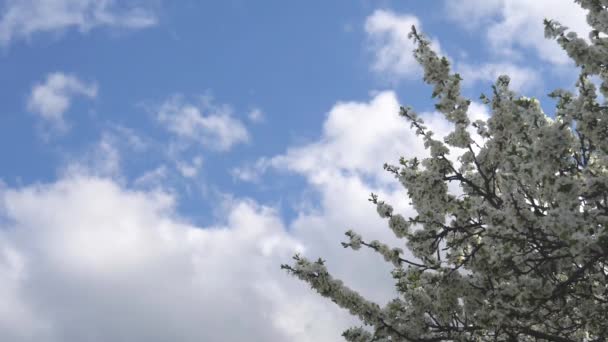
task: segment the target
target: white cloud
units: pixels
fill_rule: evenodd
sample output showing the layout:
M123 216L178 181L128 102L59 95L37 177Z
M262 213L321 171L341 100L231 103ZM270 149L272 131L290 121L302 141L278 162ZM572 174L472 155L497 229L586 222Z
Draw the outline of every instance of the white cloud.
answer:
M112 27L134 29L149 27L156 24L157 19L153 13L142 7L125 5L125 1L105 0L7 0L3 6L0 18L0 45L6 46L15 40L28 39L34 34L46 32L55 32L73 28L83 33L97 27Z
M451 1L445 1L445 12L451 19L456 21L460 24L469 29L473 29L483 23L486 23L496 19L496 17L500 12L504 2L503 0L462 0L457 2Z
M261 157L252 165L247 165L236 167L231 170L231 175L236 179L241 181L258 183L262 174L270 167L272 167L273 161L265 157Z
M273 158L271 163L276 166L284 166L290 170L314 175L313 179L328 176L323 174L329 169L347 172L356 172L362 175L380 177L386 174L382 169L383 162L396 163L400 155L406 154L420 157L424 150L421 140L415 136L405 120L399 116L399 102L394 91L385 91L377 94L368 103L362 102L339 102L330 110L323 126L323 136L316 142L302 146L289 149L285 155ZM448 130L450 126L441 115L427 112L425 119L440 135Z
M174 198L166 193L125 189L111 181L98 178L76 177L50 184L5 190L1 195L3 225L0 234L0 298L6 299L0 311L0 335L14 342L38 340L50 341L141 341L145 340L214 341L333 341L350 321L344 314L279 269L280 263L289 261L292 254L303 248L287 231L274 209L241 200L232 202L225 214L225 222L206 228L193 226L178 218L174 211Z
M202 165L203 161L202 157L198 156L192 158L192 160L190 163L182 161L177 163L177 167L182 176L187 178L191 178L195 177L198 173Z
M195 227L178 218L174 210L175 198L165 192L133 190L106 179L74 173L54 183L15 189L9 188L0 193L0 222L11 222L0 229L0 237L23 261L20 266L1 260L0 265L12 265L2 274L14 274L21 267L23 275L7 295L15 298L11 308L25 313L18 324L0 321L1 335L14 336L13 341L27 341L26 334L33 340L57 341L86 339L92 341L149 339L191 341L197 340L334 341L344 329L356 322L352 317L312 291L307 286L279 269L279 264L289 262L294 252L300 251L311 257L323 256L332 270L351 285L382 304L394 294L388 266L381 258L366 251L354 252L340 247L346 225L353 224L368 237L388 239L390 234L367 201L369 190L385 193L385 186L379 188L366 184L358 174L346 175L346 169L366 170L362 164L376 149L361 151L366 155L352 164L341 158L335 167L322 157L319 145L324 143L336 156L340 148L351 157L356 157L358 147L371 140L364 140L350 152L346 142L355 143L356 130L370 129L368 139L374 134L387 133L386 141L395 138L402 130L386 130L382 124L373 122L393 117L397 120L397 102L392 92L378 94L370 103L340 103L331 110L324 131L323 142L310 144L312 157L322 162L320 174L305 167L297 171L309 179L322 198L321 206L312 211L302 211L296 220L285 225L275 210L249 201L236 199L227 204L223 220L210 227ZM402 205L405 200L399 192L390 192L384 197ZM292 163L297 154L278 158L285 163ZM380 161L375 157L376 169L381 170ZM303 153L307 146L298 148Z
M527 67L506 62L504 63L490 63L478 65L473 65L462 63L456 65L456 71L460 73L463 79L465 86L470 86L481 81L487 86L494 84L500 75L508 75L511 80L510 87L518 92L539 89L542 83L542 78L537 70Z
M162 124L166 126L166 129L184 141L191 142L197 142L204 146L221 151L227 151L235 145L239 143L244 143L249 141L249 134L242 122L233 117L231 108L227 106L213 106L207 101L198 106L190 103L185 103L180 96L174 96L160 106L157 113L157 120Z
M175 196L159 190L137 190L89 173L72 173L53 183L15 188L3 186L0 191L0 296L6 309L0 309L0 334L13 342L40 340L49 341L168 340L191 341L335 341L344 329L357 323L349 314L310 290L308 286L279 269L279 264L289 262L293 253L299 251L312 258L323 257L331 271L353 288L381 304L395 295L389 266L381 257L367 250L356 252L340 247L344 231L351 227L370 239L378 239L400 246L367 200L370 192L378 193L405 214L411 213L404 191L381 169L384 161L394 161L400 156L426 155L422 144L398 113L398 100L392 91L379 92L368 102L339 102L329 111L321 137L316 141L291 148L284 154L267 159L266 166L294 172L304 177L318 197L316 204L298 212L297 219L284 223L275 209L237 198L225 202L218 222L207 227L194 226L177 215ZM424 114L427 123L441 137L451 126L437 114ZM156 182L164 177L166 170L163 166L140 180ZM485 116L485 107L472 104L472 116Z
M486 32L486 37L492 51L500 55L515 58L520 57L517 48L525 48L534 50L540 58L551 63L561 65L569 63L569 59L565 53L555 41L544 39L543 19L555 19L585 37L590 30L585 18L586 13L579 5L570 0L538 0L534 1L524 0L466 0L464 1L446 1L446 13L453 19L467 28Z
M468 115L471 122L474 122L478 120L487 120L491 117L487 106L483 104L478 102L472 101L469 106ZM471 135L476 141L481 138L475 133L474 135L471 131ZM477 131L474 128L473 131Z
M384 91L374 95L369 102L339 102L332 107L324 124L322 136L316 141L289 149L285 154L268 159L265 165L303 175L318 197L314 200L317 204L308 210L300 210L298 217L290 226L290 232L307 247L307 255L314 257L320 256L327 260L330 270L337 276L369 298L381 304L395 296L393 282L390 278L391 266L384 262L381 257L369 251L352 252L347 255L337 247L336 241L345 241L344 232L351 227L369 241L375 239L386 242L395 247L402 247L405 241L396 239L383 221L379 219L368 199L371 192L379 194L381 199L387 201L407 217L414 215L405 191L394 177L382 168L384 162L396 164L399 157L424 157L428 155L421 140L409 126L408 122L399 116L399 102L395 93L391 91ZM422 113L425 123L440 138L446 135L452 127L441 114L434 113ZM472 120L487 116L486 107L474 103L470 108Z
M400 106L395 91L384 91L376 93L368 102L339 102L331 108L324 123L322 136L317 140L310 143L288 148L286 153L272 157L262 157L252 164L239 167L232 170L232 176L243 181L259 182L261 175L271 168L281 169L305 175L311 184L323 184L332 180L336 175L349 176L356 176L384 186L395 183L393 177L383 170L383 162L396 164L400 156L423 157L427 155L424 145L420 137L416 136L406 120L398 115ZM439 139L449 133L452 127L442 114L435 112L425 112L420 115ZM473 101L468 109L471 120L488 119L487 107Z
M95 98L97 95L97 85L94 83L87 83L80 80L75 75L57 72L48 74L45 81L34 85L29 96L27 106L29 111L36 113L43 119L61 129L67 128L64 118L65 112L69 109L73 97L78 96L82 96L88 98Z
M144 152L149 149L149 142L140 136L133 130L123 126L113 125L103 131L97 141L74 154L65 153L64 157L65 163L59 173L64 176L68 176L84 174L105 177L121 178L123 169L124 155L131 155Z
M115 136L109 133L104 132L97 143L88 149L84 155L77 159L72 160L67 164L63 173L68 174L85 174L101 176L118 177L121 173L121 166L122 159L118 143Z
M348 284L379 303L383 304L395 294L389 274L390 268L379 256L363 251L346 254L336 243L345 240L344 231L351 228L361 233L368 240L378 239L399 247L403 246L404 241L395 239L367 200L371 191L378 194L407 216L413 214L404 189L397 182L382 166L384 162L397 163L399 156L414 157L425 157L427 153L420 138L409 127L407 121L399 116L399 102L393 91L378 92L369 102L340 102L334 105L327 115L320 138L310 143L289 148L284 154L268 158L261 158L254 165L236 170L233 175L242 179L259 180L262 173L271 168L295 173L304 177L314 195L310 201L315 203L308 207L299 201L298 218L290 224L289 230L307 249L306 254L312 257L320 256L327 260L330 270ZM425 123L440 137L445 136L452 126L438 113L422 113ZM487 118L487 108L477 103L471 103L470 114L472 120Z
M371 49L374 55L374 60L372 66L372 70L387 77L392 80L398 80L402 78L411 78L420 75L420 68L413 56L412 52L415 48L414 42L408 38L412 25L416 26L419 31L421 29L421 25L417 17L407 14L399 14L386 10L376 10L365 20L365 30L371 43ZM439 54L440 50L438 42L433 40L433 47Z
M4 340L11 341L30 341L34 340L36 335L33 331L44 331L48 329L48 324L38 318L34 309L27 304L22 289L26 276L26 265L23 257L10 242L5 239L0 234L0 299L4 303L0 308L0 334Z

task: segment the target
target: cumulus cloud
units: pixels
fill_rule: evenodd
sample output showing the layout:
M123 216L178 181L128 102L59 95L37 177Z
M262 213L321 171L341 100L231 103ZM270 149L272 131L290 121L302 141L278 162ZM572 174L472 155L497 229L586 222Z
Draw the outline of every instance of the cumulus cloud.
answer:
M422 142L412 131L405 120L399 116L399 102L396 95L393 91L378 92L369 102L339 102L330 110L324 123L322 136L318 141L307 145L290 148L285 155L274 157L271 163L276 166L284 167L290 170L310 174L313 179L325 177L324 173L329 169L346 172L355 172L359 174L368 176L372 175L382 179L381 175L388 174L382 170L383 162L397 163L399 156L405 154L420 157L424 150ZM447 132L450 126L438 113L426 113L425 120L440 134Z
M246 199L234 198L226 201L217 222L203 228L190 223L176 212L176 196L160 190L139 190L102 176L85 173L71 173L52 183L0 189L0 298L8 309L0 309L0 335L14 342L37 341L177 340L182 341L335 341L344 329L358 323L347 313L313 292L304 284L280 270L278 266L289 261L293 253L300 252L311 258L323 257L332 272L356 290L382 305L396 294L390 274L391 266L369 250L357 252L339 247L346 229L354 228L367 239L378 239L399 247L404 241L397 241L367 200L370 192L377 193L406 215L413 213L405 193L382 169L383 161L396 161L399 155L421 156L426 154L421 141L398 115L399 102L394 92L384 91L363 102L339 102L329 110L320 139L290 148L283 154L265 159L267 166L303 176L316 196L314 205L299 210L295 219L285 222L277 210ZM422 117L440 137L451 127L439 114L425 113ZM474 117L487 115L483 106L472 103L471 110ZM165 172L162 167L146 177L156 182Z
M585 37L590 28L586 23L585 12L579 5L569 0L539 0L535 1L521 0L467 0L463 1L445 1L446 13L455 21L470 29L485 27L486 38L491 50L500 55L515 58L520 57L517 48L524 48L533 50L543 60L559 65L567 64L571 61L556 42L544 38L543 19L550 19L557 20Z
M28 110L39 115L44 120L49 122L57 127L64 129L66 128L66 123L64 119L64 114L69 108L74 97L80 96L91 99L97 97L97 85L94 83L88 83L81 80L74 75L58 72L48 74L44 82L35 84L30 93L27 104Z
M196 142L204 146L221 151L227 151L235 145L241 143L249 142L249 134L243 123L239 120L233 117L232 111L229 106L215 106L206 101L198 105L184 102L182 96L173 96L162 104L158 110L156 118L169 131L175 135L183 141L190 142Z
M392 80L396 80L415 77L420 74L420 67L413 57L412 52L415 46L411 39L407 38L413 24L420 30L421 24L417 17L407 14L398 14L388 10L377 10L365 19L365 31L369 39L371 44L370 48L374 55L374 60L372 66L372 70L387 77ZM439 44L435 41L431 41L436 52L440 52Z
M367 201L370 192L375 192L407 216L413 214L404 190L382 167L383 162L396 163L399 156L414 157L425 157L427 153L420 138L416 136L405 120L398 116L399 102L395 93L390 90L376 93L368 102L339 102L331 108L324 123L321 137L313 142L289 148L284 154L259 160L249 168L240 168L234 175L243 179L260 179L262 173L275 169L295 173L304 177L315 195L313 204L299 209L298 217L290 226L290 232L301 241L306 242L307 254L313 257L321 256L328 261L329 268L347 283L379 303L383 303L394 295L392 283L388 276L390 267L364 251L349 254L345 261L344 251L336 247L336 241L344 241L343 232L351 228L362 234L368 240L376 239L388 242L394 246L401 246L404 242L395 239ZM425 123L440 137L445 136L453 127L438 113L422 113ZM471 119L475 120L489 117L484 105L473 102L470 108Z
M112 0L7 0L1 9L0 22L0 44L5 46L16 40L23 39L28 39L34 34L46 32L55 32L73 28L84 33L96 27L110 27L134 29L149 27L156 24L157 18L152 12L142 7L134 6L125 6L126 3Z
M179 218L174 211L175 198L161 192L128 190L107 179L83 177L75 177L50 184L4 190L1 195L3 225L0 234L0 298L7 298L0 313L0 335L12 341L77 341L140 340L221 341L261 340L266 341L312 341L316 336L321 341L331 341L348 322L339 316L339 312L285 275L277 266L303 247L289 235L275 210L242 200L231 202L222 222L212 227L196 227Z
M413 131L405 120L398 115L400 104L395 91L382 91L375 94L368 102L350 101L337 103L330 110L324 123L321 137L308 144L289 147L285 153L276 156L259 158L255 163L236 168L231 172L235 178L245 181L259 182L261 175L271 169L281 169L306 175L313 184L323 180L330 181L335 173L345 175L352 174L384 184L393 183L393 177L382 169L383 162L397 163L399 156L417 157L421 158L427 155L422 140ZM452 125L438 112L425 112L421 114L427 126L431 127L437 137L442 138L452 129ZM472 102L469 108L469 115L472 120L487 119L489 115L486 107L476 102Z

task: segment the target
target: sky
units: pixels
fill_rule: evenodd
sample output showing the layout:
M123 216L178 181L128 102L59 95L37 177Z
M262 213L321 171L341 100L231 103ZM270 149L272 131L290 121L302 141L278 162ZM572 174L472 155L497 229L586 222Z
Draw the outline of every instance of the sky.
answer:
M450 124L435 110L430 88L424 84L407 35L414 24L463 78L463 92L473 101L468 114L475 119L489 118L491 111L478 100L481 93L491 94L491 85L500 74L510 74L512 88L522 95L539 98L550 117L553 103L546 95L557 87L572 89L578 71L555 42L543 39L543 18L555 19L585 36L589 30L583 10L569 0L472 0L452 1L376 0L295 2L123 0L0 0L0 303L0 341L336 341L344 329L360 323L278 267L297 253L326 260L329 271L357 291L382 305L395 296L389 265L372 252L342 249L345 231L352 228L368 240L378 239L403 248L404 241L396 239L368 201L371 191L406 215L414 215L405 191L382 167L385 162L394 163L401 157L426 156L424 146L398 113L400 104L412 106L439 137L450 130Z

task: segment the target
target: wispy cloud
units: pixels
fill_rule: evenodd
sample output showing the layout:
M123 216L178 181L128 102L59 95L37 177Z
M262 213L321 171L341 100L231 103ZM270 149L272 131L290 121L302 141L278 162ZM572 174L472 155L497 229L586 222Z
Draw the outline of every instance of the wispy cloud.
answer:
M60 173L67 176L74 175L83 175L121 179L125 160L127 160L135 155L148 150L147 142L131 129L121 126L113 125L103 131L97 141L74 154L66 154L66 164L60 169Z
M185 102L182 96L176 95L164 102L157 111L156 119L170 132L183 141L190 143L194 142L206 147L220 151L226 151L232 148L236 144L248 142L250 138L247 130L243 123L232 115L232 109L226 105L217 106L212 104L208 100L198 104L194 104Z
M88 98L96 98L98 90L96 83L88 83L81 80L74 75L58 72L48 74L44 82L35 84L32 89L28 99L27 106L28 110L38 115L44 120L49 122L54 126L62 130L68 129L64 119L64 115L69 108L73 97L80 96Z
M568 0L465 0L463 1L445 1L446 13L450 18L468 29L475 29L483 26L490 49L496 54L516 59L521 57L516 48L524 48L533 50L543 60L559 65L570 63L570 59L556 42L544 38L543 19L555 19L585 37L590 28L587 24L585 11L575 2Z
M97 27L110 27L130 29L136 29L148 27L157 24L157 19L154 13L144 7L130 6L124 6L129 2L110 0L7 0L1 9L0 22L0 45L6 46L15 40L28 39L34 34L46 32L55 32L70 29L75 29L81 32L87 32Z
M183 177L189 178L193 178L198 174L203 163L203 160L201 156L197 156L193 158L191 162L183 161L177 163L177 168Z
M365 31L371 44L370 48L374 56L374 60L372 66L372 70L392 81L396 81L403 78L413 78L420 74L420 68L413 56L412 52L416 46L408 36L413 25L420 29L421 25L419 19L413 15L405 14L400 14L387 10L377 10L365 19ZM440 50L438 42L434 41L432 43L436 51Z

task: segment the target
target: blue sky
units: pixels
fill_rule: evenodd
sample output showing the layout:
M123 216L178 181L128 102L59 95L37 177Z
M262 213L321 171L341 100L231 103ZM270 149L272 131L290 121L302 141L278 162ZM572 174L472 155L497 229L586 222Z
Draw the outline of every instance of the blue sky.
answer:
M352 283L354 288L382 303L392 295L388 266L370 254L341 250L342 233L349 227L394 242L366 200L370 191L378 192L406 213L411 211L404 191L382 170L382 164L409 155L425 155L421 143L397 116L398 104L413 106L440 135L450 127L434 110L429 88L422 82L407 33L415 23L465 79L464 92L476 102L500 73L510 73L514 90L541 99L549 116L552 108L545 95L556 87L572 87L577 70L555 44L542 38L542 18L555 18L583 34L587 28L583 11L570 1L359 1L267 2L236 1L0 0L0 185L0 285L0 300L9 303L7 311L0 309L0 339L4 341L151 340L241 340L246 336L253 341L331 341L353 320L277 269L298 250L312 257L324 256L338 275ZM489 109L474 101L470 116L481 119L490 116ZM242 319L252 317L229 329L224 323ZM369 279L386 279L383 286Z

